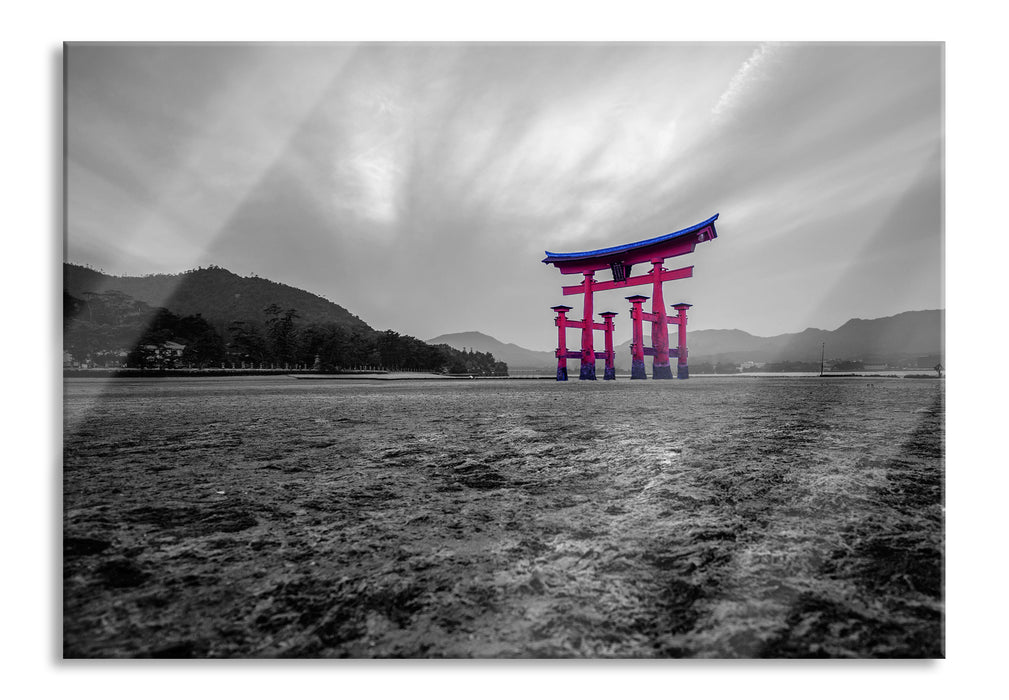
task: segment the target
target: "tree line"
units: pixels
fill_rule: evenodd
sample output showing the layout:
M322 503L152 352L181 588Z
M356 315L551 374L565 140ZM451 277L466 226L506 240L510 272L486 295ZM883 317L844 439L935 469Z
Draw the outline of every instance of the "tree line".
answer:
M78 365L151 369L194 368L283 369L335 371L365 368L459 374L507 376L507 365L487 353L461 351L445 345L432 346L418 339L392 331L350 330L336 323L300 323L297 310L272 304L263 308L261 318L253 320L235 320L220 329L198 314L181 316L163 308L155 308L115 290L86 294L80 300L64 292L64 349Z

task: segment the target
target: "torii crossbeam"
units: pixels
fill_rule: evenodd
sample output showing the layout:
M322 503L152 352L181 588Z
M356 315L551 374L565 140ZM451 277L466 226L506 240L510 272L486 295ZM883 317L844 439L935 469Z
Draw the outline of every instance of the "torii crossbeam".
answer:
M567 320L565 313L572 307L553 307L557 313L558 339L558 381L567 380L567 358L574 356L581 357L580 379L594 380L597 355L593 348L593 330L608 330L607 380L612 378L612 311L602 315L609 316L605 324L593 323L593 292L652 284L652 313L644 312L641 305L648 298L637 294L626 298L633 303L631 311L635 333L632 343L632 379L645 378L644 359L645 354L653 356L652 379L672 379L670 356L676 356L678 360L677 378L688 379L686 339L686 310L691 304L676 303L677 316L670 318L666 313L662 291L662 282L692 277L693 266L670 270L663 268L666 258L692 253L697 244L717 237L714 222L718 218L717 214L707 220L690 227L658 237L619 246L577 253L547 253L543 263L555 265L562 274L583 274L582 284L561 287L564 295L584 294L584 313L582 321ZM565 327L581 328L581 353L570 353L565 348ZM679 325L678 347L670 353L667 324ZM641 324L645 320L652 322L652 348L644 348ZM651 270L644 274L631 277L632 266L642 263L651 264ZM595 272L611 269L612 281L594 281Z

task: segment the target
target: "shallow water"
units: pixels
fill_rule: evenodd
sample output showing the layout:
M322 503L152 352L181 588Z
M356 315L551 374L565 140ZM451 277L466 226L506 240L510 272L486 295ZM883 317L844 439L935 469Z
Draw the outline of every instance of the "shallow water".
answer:
M943 451L943 383L932 380L783 377L702 377L670 382L428 381L320 381L250 377L176 380L69 380L65 382L64 547L64 653L68 656L434 656L745 657L778 656L936 657L942 655Z

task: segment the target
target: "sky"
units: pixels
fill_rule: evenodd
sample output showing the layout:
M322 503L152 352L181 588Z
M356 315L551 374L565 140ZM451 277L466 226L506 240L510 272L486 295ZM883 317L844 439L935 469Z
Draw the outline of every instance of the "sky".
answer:
M539 351L555 346L552 305L580 306L580 297L563 297L560 288L581 281L541 262L545 252L584 251L647 239L684 228L718 214L717 238L665 266L694 265L694 278L664 284L665 300L691 302L690 329L737 328L762 337L817 327L832 330L851 318L877 318L910 310L944 308L944 51L941 43L610 43L71 44L65 49L66 209L65 259L116 274L174 273L210 264L306 289L340 304L378 330L391 329L423 339L471 329ZM595 294L595 309L617 311L617 340L630 337L627 294L650 292L642 287Z

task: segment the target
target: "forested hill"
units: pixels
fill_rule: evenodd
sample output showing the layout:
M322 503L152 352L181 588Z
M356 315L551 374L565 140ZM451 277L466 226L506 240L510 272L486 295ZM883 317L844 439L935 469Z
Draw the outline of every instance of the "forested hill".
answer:
M374 332L368 324L339 305L306 291L258 277L242 277L223 268L213 266L175 274L159 274L136 277L108 275L87 267L64 263L64 290L71 296L79 299L90 293L98 294L113 290L119 291L152 307L161 307L181 316L199 315L223 331L233 321L262 322L264 307L274 304L284 310L295 309L301 324L333 323L351 332Z
M507 375L507 365L487 353L471 350L464 352L445 345L431 345L389 329L380 333L342 307L309 292L257 277L243 277L216 266L173 275L150 275L142 277L113 277L83 266L64 264L64 365L74 367L135 367L143 369L201 368L320 369L324 371L362 368L423 371L477 375Z

